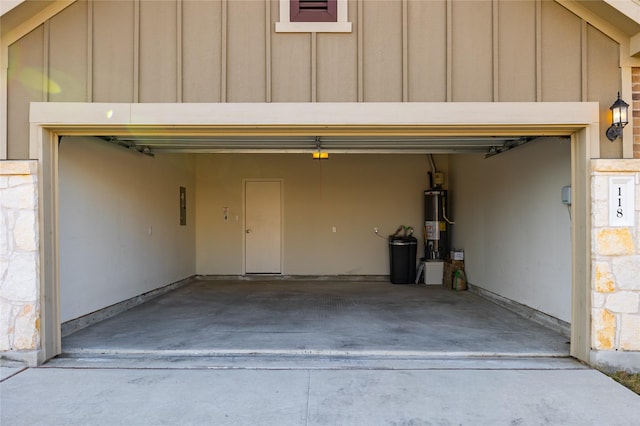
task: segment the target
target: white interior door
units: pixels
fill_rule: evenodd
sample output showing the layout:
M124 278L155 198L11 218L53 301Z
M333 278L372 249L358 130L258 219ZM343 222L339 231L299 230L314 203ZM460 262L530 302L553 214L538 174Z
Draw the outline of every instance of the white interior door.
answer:
M282 181L245 181L245 272L251 274L258 274L262 273L277 274L281 273L281 228L282 224L281 215L281 201Z

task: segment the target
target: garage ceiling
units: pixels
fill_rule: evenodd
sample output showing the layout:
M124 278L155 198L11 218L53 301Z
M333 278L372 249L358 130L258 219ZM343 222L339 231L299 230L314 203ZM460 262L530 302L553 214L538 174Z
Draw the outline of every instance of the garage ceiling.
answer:
M100 139L146 154L169 153L309 153L320 150L332 153L352 153L357 154L368 153L379 154L390 153L421 154L478 153L493 155L521 145L537 138L536 136L477 136L473 137L435 136L403 136L399 137L379 136L235 136L207 136L185 137L143 136L101 136Z

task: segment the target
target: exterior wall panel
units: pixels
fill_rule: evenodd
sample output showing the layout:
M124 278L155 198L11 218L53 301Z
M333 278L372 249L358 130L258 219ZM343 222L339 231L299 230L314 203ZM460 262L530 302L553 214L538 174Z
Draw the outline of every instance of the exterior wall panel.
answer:
M620 80L619 59L619 51L615 42L593 27L589 26L587 30L587 68L586 72L587 78L587 92L588 100L600 100L600 121L607 124L600 127L601 139L607 141L601 144L600 158L622 158L622 143L609 143L605 135L606 130L610 123L610 107L616 99L615 94L620 91L621 84ZM627 100L630 104L632 100Z
M87 2L76 2L51 19L50 29L49 58L49 78L52 84L48 94L48 100L54 102L71 101L82 102L87 101L87 83L88 59L86 54L87 48Z
M43 87L45 79L44 56L44 27L40 26L9 47L8 57L9 61L7 90L8 94L8 102L7 113L9 126L8 130L7 157L11 159L29 159L29 102L34 101L40 102L44 100Z
M183 20L182 49L182 73L183 79L182 83L183 97L183 102L220 102L221 96L222 30L221 32L222 19L221 0L206 1L192 0L184 0L183 5L182 16Z
M226 99L230 102L266 102L266 85L265 62L266 58L265 39L265 2L251 0L245 1L229 1L228 5L227 68L227 88Z
M601 101L603 123L608 123L607 110L620 83L619 45L555 1L433 1L401 0L349 2L349 20L354 24L352 33L275 33L274 24L279 17L279 2L221 0L113 1L76 2L9 47L7 158L14 159L28 158L28 103L34 100L108 102L251 102L464 101ZM43 96L42 86L24 85L14 77L25 67L61 86ZM605 157L619 156L619 146L602 137L602 152Z
M514 1L498 3L498 17L499 21L498 34L498 100L506 102L534 102L536 97L536 9L535 1Z
M177 56L176 23L176 1L141 1L140 6L140 50L139 101L144 102L177 102L177 68L178 60Z
M358 92L357 36L353 34L328 34L317 34L317 62L316 67L317 73L316 84L317 90L317 102L357 102Z
M281 33L272 35L272 55L271 59L272 67L272 101L277 102L309 102L311 98L311 39L312 35L296 33Z
M408 4L408 89L409 101L418 102L446 102L447 90L447 54L446 1L419 1L410 0Z
M128 1L99 1L93 3L93 66L93 102L133 102L134 96L134 2Z
M492 5L491 1L478 0L476 1L461 1L453 2L452 7L453 42L452 49L452 97L454 102L483 101L493 101L493 78Z
M581 20L557 3L545 1L542 5L542 65L542 101L581 101L581 90L582 84L581 71Z
M362 40L364 76L364 100L368 102L397 102L402 101L402 4L400 0L386 1L363 2L363 26L364 40Z

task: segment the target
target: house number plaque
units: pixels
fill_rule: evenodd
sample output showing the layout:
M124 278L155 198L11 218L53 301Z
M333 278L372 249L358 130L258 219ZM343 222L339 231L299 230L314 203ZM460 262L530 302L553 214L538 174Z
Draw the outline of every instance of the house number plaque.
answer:
M633 176L609 177L609 226L614 227L630 227L634 226L635 212L635 180Z

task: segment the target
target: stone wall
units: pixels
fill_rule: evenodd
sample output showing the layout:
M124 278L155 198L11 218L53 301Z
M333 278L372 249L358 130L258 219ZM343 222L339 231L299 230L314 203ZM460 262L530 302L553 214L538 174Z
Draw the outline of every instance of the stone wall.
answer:
M592 363L607 370L622 369L640 371L640 202L640 160L593 160L591 164L592 186ZM609 183L610 177L630 176L635 184L635 197L634 226L612 227L609 216Z
M33 365L36 352L40 346L39 266L38 228L37 161L0 161L0 355L26 361Z

